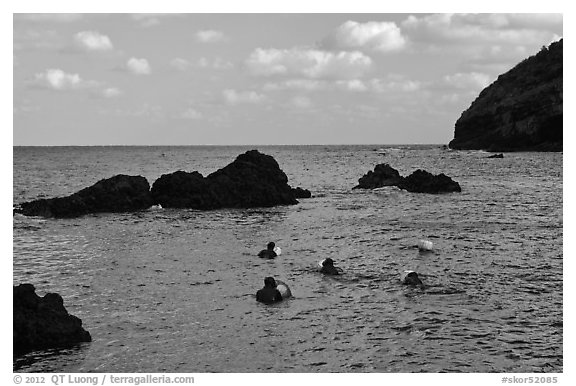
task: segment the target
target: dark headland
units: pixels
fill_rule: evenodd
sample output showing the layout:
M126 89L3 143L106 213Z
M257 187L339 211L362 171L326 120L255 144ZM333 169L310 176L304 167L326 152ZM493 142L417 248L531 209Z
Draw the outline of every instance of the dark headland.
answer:
M526 59L507 72L499 76L497 80L483 90L467 110L463 112L455 125L454 139L448 144L451 149L464 150L483 150L503 152L512 151L562 151L563 147L563 38L547 47L543 47L539 53Z

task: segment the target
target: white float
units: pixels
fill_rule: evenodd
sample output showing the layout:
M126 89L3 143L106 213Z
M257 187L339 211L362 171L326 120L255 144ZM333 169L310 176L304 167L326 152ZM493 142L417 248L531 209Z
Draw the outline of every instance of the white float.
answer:
M277 289L281 294L284 300L292 296L290 288L287 285L287 284L279 280L276 280L276 287Z
M277 246L272 250L277 254L275 255L280 256L282 252L281 248Z
M432 251L433 249L433 244L431 241L425 240L420 240L418 243L418 247L420 251Z

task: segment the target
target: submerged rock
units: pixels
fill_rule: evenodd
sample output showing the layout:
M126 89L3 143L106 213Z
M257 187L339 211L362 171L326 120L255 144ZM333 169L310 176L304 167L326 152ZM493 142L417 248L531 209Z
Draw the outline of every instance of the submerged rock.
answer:
M140 176L117 175L110 178L101 180L92 186L83 189L69 196L46 199L41 199L23 203L14 211L23 215L62 218L75 217L91 213L136 211L146 209L153 204L152 198L149 191L150 187L148 182L144 177Z
M14 355L20 355L35 349L42 349L66 347L82 342L88 342L92 340L90 334L82 326L82 321L77 317L69 314L64 306L62 297L55 293L49 293L40 298L36 293L33 284L23 284L13 287L13 349Z
M387 186L397 186L401 182L402 178L397 170L393 168L387 164L379 164L375 166L374 171L370 171L358 180L358 185L352 189L372 189Z
M563 147L563 39L541 49L539 53L525 60L506 73L499 76L496 81L483 90L467 110L463 112L455 125L454 138L449 145L451 149L470 150L511 151L562 151Z
M426 171L419 169L414 172L409 176L404 178L398 186L400 188L411 192L422 193L430 193L434 194L438 193L457 192L461 192L461 188L459 184L444 174L434 175Z
M204 178L199 172L187 173L181 171L161 176L152 186L151 193L155 202L165 208L172 207L200 209L268 207L279 205L293 205L298 203L293 190L288 184L288 179L273 157L261 153L256 150L252 150L238 156L234 162Z

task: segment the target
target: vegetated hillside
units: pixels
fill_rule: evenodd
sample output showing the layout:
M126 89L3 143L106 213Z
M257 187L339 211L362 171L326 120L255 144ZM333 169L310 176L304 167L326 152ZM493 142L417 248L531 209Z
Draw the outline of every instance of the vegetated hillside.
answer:
M463 112L455 125L454 139L448 144L450 148L463 150L482 149L492 151L563 151L563 38L547 47L543 47L539 53L526 59L504 74L500 75L497 80L483 90L467 110Z

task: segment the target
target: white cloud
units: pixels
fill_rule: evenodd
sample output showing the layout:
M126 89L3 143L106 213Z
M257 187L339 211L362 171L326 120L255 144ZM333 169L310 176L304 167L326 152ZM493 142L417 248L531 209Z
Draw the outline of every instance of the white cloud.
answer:
M329 49L354 50L365 50L381 52L388 52L402 49L406 44L406 40L402 35L400 28L394 22L372 22L360 23L353 21L347 21L339 27L321 42L322 46Z
M268 91L289 90L298 90L313 91L318 90L325 89L327 85L326 81L319 80L305 79L290 79L285 81L277 82L272 82L266 83L263 87L263 89Z
M170 65L172 67L176 69L181 71L185 71L189 69L191 67L191 63L188 60L180 58L175 58L171 60Z
M77 45L82 48L88 51L108 51L113 49L112 43L108 36L101 34L96 31L82 31L75 34L74 39Z
M196 40L203 43L214 43L226 41L227 39L226 35L223 32L215 30L201 30L196 33Z
M133 20L141 27L147 28L156 26L160 24L163 19L176 18L184 16L184 14L174 13L136 13L134 14L130 14L130 18Z
M352 79L354 80L338 81L336 82L336 86L341 89L348 91L361 92L366 91L368 90L368 86L362 81L357 79Z
M180 116L181 118L191 120L198 120L203 118L203 114L192 108L187 108Z
M313 49L294 48L290 49L265 49L259 48L254 50L246 61L247 68L253 75L264 76L282 75L287 76L301 76L314 79L322 78L345 79L356 79L364 76L373 67L371 58L357 51L351 52L342 51L337 53Z
M98 82L92 81L85 81L77 74L73 74L67 73L59 69L48 69L43 72L35 74L35 84L39 86L56 90L73 90L98 86Z
M139 75L147 75L151 73L151 68L148 61L145 59L140 59L132 57L127 62L126 66L128 70L134 74Z
M435 14L420 17L410 16L401 23L403 30L412 41L436 44L444 44L448 43L469 45L481 43L488 43L518 45L533 45L544 44L552 38L553 34L562 31L562 14L541 15L519 14Z
M120 89L113 87L109 87L102 90L102 95L107 98L114 98L119 96L123 93L122 92Z
M458 89L471 90L481 90L486 87L490 84L492 80L490 76L482 73L473 72L471 73L458 73L451 75L447 75L442 79L442 83L447 86Z
M205 57L201 57L197 62L198 67L203 68L219 70L226 70L230 69L234 67L232 63L228 61L218 58L209 59Z
M231 105L235 105L243 103L252 104L257 104L262 102L265 98L265 96L254 91L238 91L231 89L227 89L223 91L223 95L224 99L227 103Z
M398 92L409 93L418 91L425 87L426 85L419 81L408 79L400 75L391 74L387 78L383 79L370 79L368 86L370 90L379 93L400 93Z

